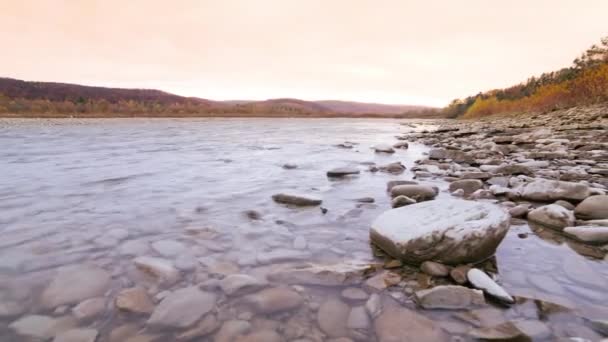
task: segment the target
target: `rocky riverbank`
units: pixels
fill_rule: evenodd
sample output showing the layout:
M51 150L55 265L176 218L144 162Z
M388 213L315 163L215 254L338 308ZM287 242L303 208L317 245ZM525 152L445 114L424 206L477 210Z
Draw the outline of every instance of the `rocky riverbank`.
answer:
M73 342L236 341L383 341L601 341L608 333L608 298L603 294L608 281L605 236L608 180L607 111L594 109L533 117L476 122L443 122L429 130L428 123L410 124L394 140L365 149L356 142L345 142L331 148L347 153L378 157L379 162L349 163L343 167L316 170L342 191L340 201L349 203L348 211L337 213L336 199L317 189L281 189L263 199L263 205L249 202L232 217L241 227L221 228L187 222L171 231L135 235L135 231L117 227L55 239L70 252L60 257L27 262L25 254L10 254L0 267L22 272L0 281L0 340ZM49 245L38 243L35 236L6 236L1 246L25 245L39 256L49 255ZM362 197L348 191L368 176L381 181L383 188ZM405 158L418 143L430 146L429 152L415 163L405 164ZM307 167L292 161L275 166L294 178ZM288 222L275 212L295 213ZM303 228L296 219L314 218ZM263 236L263 249L252 245ZM378 211L370 220L364 213ZM363 254L357 247L359 243L366 245ZM501 263L500 253L511 262ZM196 208L204 217L208 209ZM85 251L86 262L79 258ZM309 227L309 235L300 233Z

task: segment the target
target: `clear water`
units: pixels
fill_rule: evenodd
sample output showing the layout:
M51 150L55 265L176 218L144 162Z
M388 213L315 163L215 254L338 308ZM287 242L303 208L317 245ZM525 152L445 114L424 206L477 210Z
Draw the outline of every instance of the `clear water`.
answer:
M410 169L429 147L414 143L392 155L376 154L369 148L374 144L395 142L395 136L413 129L393 120L341 119L96 119L92 120L3 120L0 124L0 298L19 299L25 308L23 314L61 315L41 308L36 298L59 266L92 262L113 273L113 290L108 295L108 304L119 288L142 283L154 293L166 289L150 286L134 269L131 256L124 254L121 248L126 242L141 241L146 244L166 239L179 241L187 247L187 254L199 261L194 271L184 272L180 282L168 289L193 285L209 277L206 266L214 262L225 262L246 274L262 274L275 265L260 264L258 256L267 252L293 250L295 241L306 242L297 259L286 263L308 262L333 263L347 261L382 262L372 254L368 237L369 223L390 206L385 184L391 179L412 179L410 171L398 176L367 171L368 163L384 164L399 160ZM501 283L515 295L530 298L511 308L498 308L508 319L539 319L539 313L529 309L536 298L560 304L569 308L555 316L541 317L557 336L582 335L595 339L600 337L591 331L581 317L608 318L606 287L608 283L608 270L602 250L576 244L548 231L516 222L498 251L496 260ZM322 197L326 214L319 208L290 208L273 202L270 196L279 192L307 193ZM145 327L146 317L119 316L110 304L102 318L83 324L100 330L100 340L105 341L111 329L128 321ZM327 179L325 171L339 166L355 166L363 172L359 175L341 180ZM424 311L425 315L446 324L462 325L464 330L473 326L453 317L454 312ZM338 297L340 289L311 287L307 290L319 304L331 297ZM411 308L416 307L403 293L392 289L383 294ZM7 325L17 317L0 317L0 337L15 339ZM217 235L208 240L193 239L188 229L207 229ZM128 231L128 237L112 238L106 233L114 228ZM335 146L346 141L358 143L353 149L342 149ZM363 204L354 200L363 197L374 197L375 204ZM262 218L253 221L244 212L255 210ZM437 180L422 180L444 189L447 184ZM286 163L296 164L298 168L289 170L282 167ZM421 130L433 123L417 123L416 129ZM373 328L364 338L374 340ZM171 332L159 332L170 341ZM143 255L158 255L152 250L146 250ZM574 325L566 330L563 321ZM289 318L271 317L283 322ZM527 232L527 239L517 236Z

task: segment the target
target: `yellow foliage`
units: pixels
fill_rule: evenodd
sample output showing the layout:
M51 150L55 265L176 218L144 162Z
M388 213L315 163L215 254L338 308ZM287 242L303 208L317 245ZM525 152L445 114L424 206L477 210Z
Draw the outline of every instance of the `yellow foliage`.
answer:
M476 98L475 102L467 109L464 115L465 118L471 118L480 117L497 114L507 114L519 112L544 112L562 108L580 105L585 105L608 101L608 64L605 63L596 67L590 68L583 71L575 78L557 83L544 85L538 88L534 93L529 96L518 99L510 100L499 100L493 92Z

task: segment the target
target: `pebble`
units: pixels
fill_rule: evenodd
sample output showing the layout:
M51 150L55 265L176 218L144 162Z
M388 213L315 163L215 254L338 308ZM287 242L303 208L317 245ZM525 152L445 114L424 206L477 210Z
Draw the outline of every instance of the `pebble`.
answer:
M511 304L515 302L513 298L499 285L493 280L484 272L475 268L471 268L467 273L467 277L469 281L474 287L484 291L484 292L493 297L494 297L503 302Z

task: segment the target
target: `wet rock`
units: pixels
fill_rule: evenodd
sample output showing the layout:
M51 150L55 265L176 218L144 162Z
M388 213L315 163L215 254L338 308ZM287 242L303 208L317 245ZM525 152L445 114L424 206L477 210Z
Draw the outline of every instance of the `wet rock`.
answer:
M379 290L383 290L391 286L398 284L401 280L401 276L398 274L393 272L383 271L366 280L365 282L365 286L372 289Z
M221 260L216 260L212 259L210 260L206 258L200 258L199 261L207 267L207 273L214 275L222 275L226 276L227 275L239 273L239 266L233 262Z
M279 267L272 271L267 276L268 280L279 283L292 285L296 284L301 285L341 286L355 284L361 282L362 277L365 272L370 269L369 264L363 263L340 263L328 265L317 265L313 264L309 265L290 266L286 266Z
M119 248L119 253L122 255L136 256L145 254L150 250L149 246L146 242L139 240L130 240L123 243Z
M409 342L432 341L447 341L447 337L440 327L427 318L413 311L400 307L392 307L384 310L382 314L374 321L374 328L378 342Z
M183 332L176 336L176 341L189 341L194 339L198 337L202 337L210 334L215 331L220 327L220 323L217 319L215 315L208 314L194 327Z
M85 320L93 318L97 316L103 312L106 308L106 299L102 297L98 297L85 300L74 307L72 310L73 315L79 320Z
M418 305L425 309L462 309L485 304L485 299L482 291L478 290L470 289L466 287L455 285L440 285L427 290L422 290L415 292L415 297Z
M226 277L221 280L219 284L224 293L230 296L235 296L259 290L266 286L267 286L268 282L253 277L245 274L234 274Z
M392 174L400 174L406 170L406 167L400 162L394 162L386 165L380 166L378 169L383 172L391 173Z
M164 257L173 257L185 251L186 246L180 242L173 240L161 240L155 242L151 244L152 249Z
M449 191L452 192L461 189L464 191L464 196L467 196L482 188L483 186L483 182L477 179L465 179L459 180L450 183L449 187Z
M526 203L522 204L521 204L509 209L509 213L512 217L517 218L525 217L527 214L530 207L530 204Z
M362 203L374 203L375 201L375 199L371 197L364 197L356 199L357 202Z
M242 302L244 304L251 307L256 313L268 314L295 309L301 305L303 301L302 297L296 292L290 289L283 287L276 287L263 290L257 293L243 297Z
M0 318L11 317L20 315L26 311L26 304L20 301L9 300L0 296Z
M462 174L461 178L464 180L469 179L486 180L492 177L492 175L490 173L486 172L466 172Z
M492 170L492 174L509 176L514 175L523 175L532 176L534 173L530 168L524 165L518 164L513 164L509 165L502 165Z
M383 266L383 268L388 269L400 268L404 265L403 261L396 259L389 259L391 260L386 260Z
M473 200L482 199L494 199L494 192L493 192L490 190L482 189L478 189L469 196L470 199L475 199Z
M378 317L381 313L383 308L381 298L378 294L374 293L373 293L366 302L365 304L365 308L370 317L374 319Z
M576 207L569 202L563 200L559 200L554 203L554 204L559 205L569 210L574 210L575 208Z
M360 329L367 330L371 326L371 322L368 314L364 306L359 306L357 307L353 307L350 311L347 321L347 327L350 329Z
M378 144L373 147L373 148L376 153L393 153L396 151L390 145L386 144Z
M540 321L536 320L522 320L518 321L514 321L512 322L516 327L519 330L525 335L530 338L534 340L542 340L547 339L551 337L552 333L549 327L544 323Z
M514 300L504 289L493 280L484 272L478 269L474 268L467 272L467 277L470 283L476 288L482 290L487 294L503 302L513 304Z
M133 287L135 288L130 288L120 291L115 299L115 306L120 310L136 313L151 313L154 309L154 304L145 289L138 287Z
M178 270L174 267L172 262L168 260L160 258L143 256L145 257L138 257L134 259L134 263L136 267L144 272L149 274L157 278L163 283L170 284L174 284L178 280L180 276Z
M262 330L250 333L246 335L238 337L234 342L281 342L282 340L281 336L276 332L274 330L270 330L266 329L267 330Z
M349 330L347 326L348 318L351 310L349 306L338 299L330 298L328 300L324 301L318 311L317 320L319 326L324 333L333 338L342 337L349 337Z
M468 335L476 339L492 341L523 341L521 342L532 341L511 322L507 322L493 327L480 328L476 328L469 331Z
M387 192L391 192L392 189L397 186L402 185L417 185L418 183L414 181L404 180L395 180L387 182Z
M109 335L109 342L122 342L127 341L130 337L136 335L139 330L139 326L133 323L127 323L112 329Z
M148 322L149 325L166 327L185 328L190 326L197 322L203 315L207 313L215 306L216 298L214 294L201 291L196 287L188 287L174 291L162 300L158 306L154 310Z
M450 270L450 276L456 283L461 285L467 283L468 281L467 275L468 271L472 268L468 265L460 265Z
M271 264L284 262L291 261L306 260L310 258L311 256L310 252L306 251L299 250L281 249L277 249L267 252L261 252L257 254L257 259L258 263L263 264Z
M571 182L560 181L541 179L536 179L533 181L519 186L516 190L520 197L527 200L542 202L552 202L558 200L582 201L591 195L590 190L588 186L583 184Z
M417 203L417 201L409 197L403 195L399 195L392 200L391 204L393 208L397 208Z
M369 296L366 292L358 288L353 287L349 287L349 288L344 289L341 293L342 298L353 301L356 301L367 300Z
M589 322L592 328L599 333L605 336L608 336L608 320L592 320Z
M527 216L528 220L546 227L562 231L566 227L575 225L575 219L572 212L561 206L554 204L547 205L537 208L529 212Z
M248 210L244 212L244 214L248 219L256 221L262 219L262 214L255 210Z
M408 142L405 141L401 141L394 144L393 145L394 148L399 149L408 149L409 147L409 146Z
M456 197L464 197L465 193L463 189L458 189L454 191L451 194Z
M474 162L473 156L459 150L450 150L441 148L439 149L434 149L429 152L429 158L435 160L450 159L457 163L466 163L470 164Z
M591 220L608 219L608 195L595 195L587 198L575 207L574 213L577 218L585 220Z
M339 178L351 175L359 174L360 172L357 168L349 167L339 167L341 168L336 168L329 171L327 171L327 176L331 178Z
M220 329L216 334L213 340L215 342L234 342L241 335L248 333L251 329L251 325L249 322L242 320L230 320L223 323Z
M341 148L348 149L352 149L356 144L349 142L345 142L343 143L342 143L335 145L336 147Z
M198 263L198 262L195 256L189 252L185 252L177 256L174 261L174 265L177 269L182 271L189 272L195 269Z
M289 194L279 193L281 194L276 194L272 196L273 200L278 203L291 205L298 206L316 206L321 204L322 200L316 197L308 195L303 195Z
M61 305L74 304L86 299L103 295L109 289L111 278L110 273L99 267L91 265L79 265L66 267L59 270L51 282L41 295L41 304L46 308L54 308Z
M438 277L444 277L448 276L450 271L448 267L440 263L435 262L431 261L425 261L420 265L420 269L425 273L431 276Z
M415 200L419 202L424 201L432 200L436 197L437 193L436 189L432 187L423 185L398 185L391 188L391 195L393 198L399 196L405 196Z
M98 334L98 331L94 329L72 329L57 335L53 340L53 342L95 342Z
M572 237L583 242L594 244L604 244L608 243L608 227L590 226L577 226L575 227L567 227L563 229L563 232Z
M372 224L370 235L371 241L390 255L411 264L417 264L429 260L452 265L480 261L485 259L494 254L497 247L504 237L509 227L509 215L501 208L492 204L452 199L425 202L387 211L378 217Z
M59 334L76 326L76 321L68 317L54 318L48 316L36 315L29 315L20 318L9 325L9 328L19 335L43 340L48 340Z

